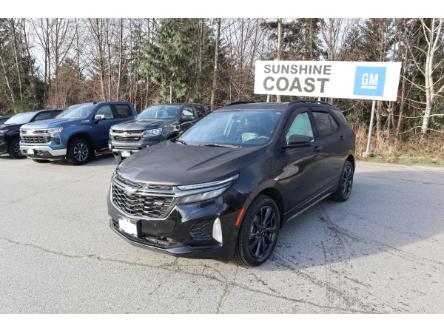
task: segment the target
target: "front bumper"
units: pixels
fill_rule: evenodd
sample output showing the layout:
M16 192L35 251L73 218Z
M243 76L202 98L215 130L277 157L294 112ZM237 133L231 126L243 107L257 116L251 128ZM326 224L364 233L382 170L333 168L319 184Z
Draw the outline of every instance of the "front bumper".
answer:
M35 159L64 159L67 153L67 148L55 149L47 145L40 145L24 144L20 143L20 149L23 155Z
M231 258L234 254L237 242L238 227L234 224L239 210L230 208L224 203L223 196L211 201L175 206L167 217L163 219L140 218L129 216L114 205L109 194L108 199L108 210L110 217L110 228L127 241L134 245L177 256L188 256L202 258ZM130 219L137 227L137 236L128 234L120 229L118 221L123 218ZM216 218L220 218L223 238L222 244L218 243L212 236L212 227Z
M158 143L162 141L161 137L154 137L150 138L144 138L141 140L133 142L126 142L120 141L110 140L108 146L111 151L116 155L122 155L122 152L128 152L131 154L135 153L145 148L153 145Z

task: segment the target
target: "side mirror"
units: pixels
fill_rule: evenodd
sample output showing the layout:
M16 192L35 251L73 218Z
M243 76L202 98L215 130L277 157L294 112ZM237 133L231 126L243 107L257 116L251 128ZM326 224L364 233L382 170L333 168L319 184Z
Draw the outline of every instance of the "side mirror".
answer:
M311 146L312 142L313 142L313 138L309 136L301 135L293 135L289 137L288 142L285 146L284 148L288 148L305 147Z
M105 116L101 114L96 114L94 117L94 122L96 123L100 121L101 120L105 119Z
M180 118L180 123L187 122L194 120L194 117L191 115L182 115Z

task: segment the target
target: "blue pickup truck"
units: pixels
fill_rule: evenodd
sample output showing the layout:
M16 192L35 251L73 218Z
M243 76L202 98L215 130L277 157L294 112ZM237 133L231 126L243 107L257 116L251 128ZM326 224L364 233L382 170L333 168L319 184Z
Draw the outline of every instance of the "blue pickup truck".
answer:
M67 159L71 164L78 165L85 164L93 157L95 152L99 152L108 150L109 131L111 126L116 124L134 119L137 113L133 105L128 102L95 102L91 103L80 104L71 106L55 118L50 120L40 121L22 126L20 130L20 149L23 155L31 158L37 162L45 162L54 160Z

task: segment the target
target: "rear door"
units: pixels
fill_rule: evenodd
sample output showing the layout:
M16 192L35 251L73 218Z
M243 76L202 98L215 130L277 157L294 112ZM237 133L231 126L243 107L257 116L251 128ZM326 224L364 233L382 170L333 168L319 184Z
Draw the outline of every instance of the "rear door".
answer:
M315 149L320 165L321 172L321 176L318 180L318 189L323 190L337 183L342 166L342 160L343 150L340 144L341 139L340 136L339 124L329 112L327 108L321 107L312 107L311 112L312 118L316 129L314 149Z

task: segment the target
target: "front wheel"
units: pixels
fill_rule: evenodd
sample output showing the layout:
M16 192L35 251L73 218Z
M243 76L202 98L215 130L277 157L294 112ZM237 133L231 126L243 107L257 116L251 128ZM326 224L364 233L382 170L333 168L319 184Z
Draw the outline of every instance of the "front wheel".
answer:
M88 141L82 138L75 138L77 139L73 139L69 145L68 150L68 154L67 158L70 163L76 165L81 165L87 163L92 154L90 145Z
M18 159L24 158L25 156L21 153L20 148L20 140L17 136L17 138L12 139L9 145L8 152L11 158Z
M238 238L238 245L236 251L236 256L239 262L245 265L252 266L258 266L265 262L271 255L277 242L280 226L281 219L279 209L275 201L272 198L262 195L255 199L246 212L244 216Z
M333 200L340 202L346 201L350 197L353 185L354 168L352 163L347 159L344 164L338 186L335 192L331 196Z

